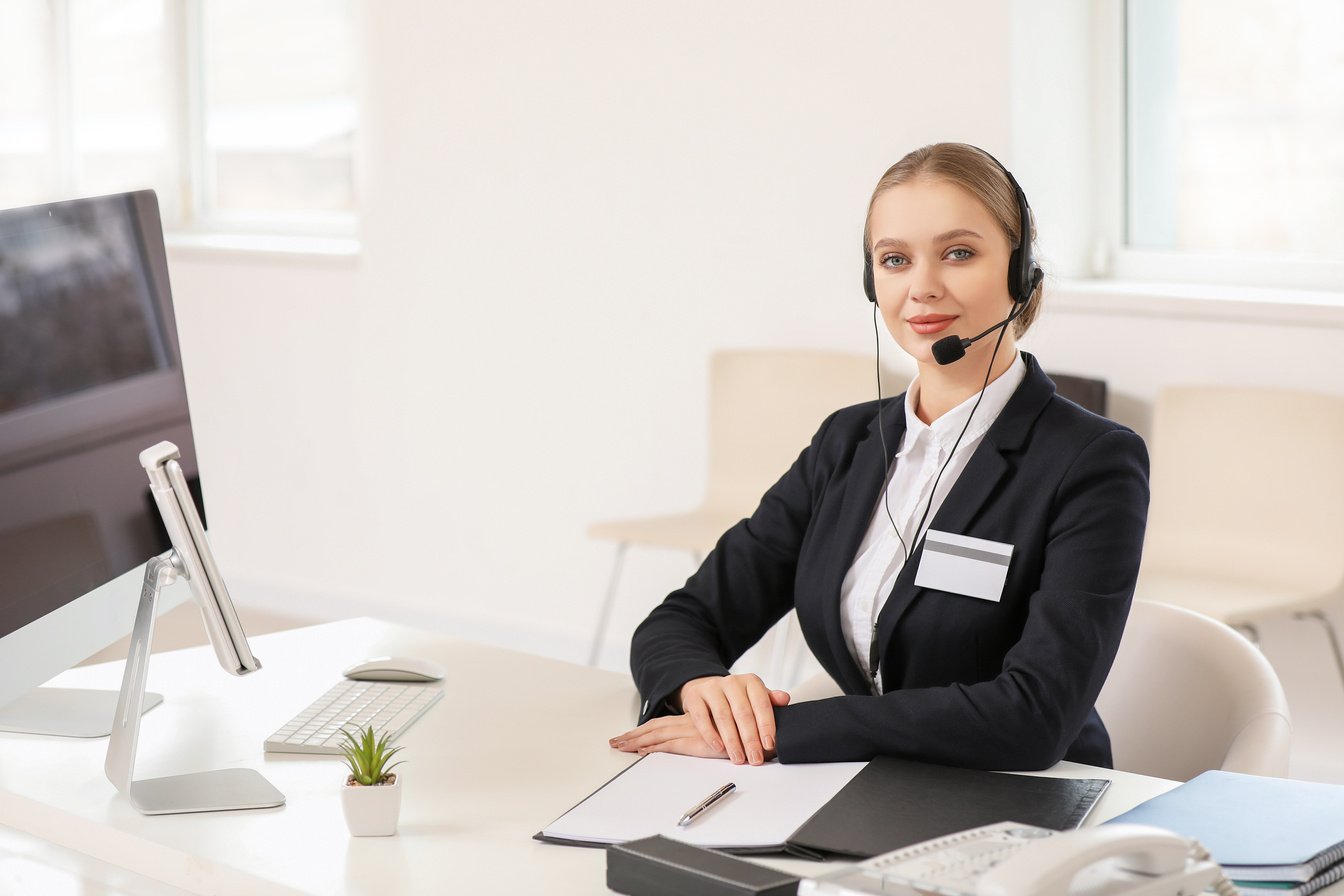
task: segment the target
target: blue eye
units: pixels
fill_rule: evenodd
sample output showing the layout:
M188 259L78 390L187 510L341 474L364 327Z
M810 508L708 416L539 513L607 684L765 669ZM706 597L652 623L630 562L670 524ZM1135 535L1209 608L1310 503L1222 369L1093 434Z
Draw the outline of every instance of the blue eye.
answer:
M880 264L885 267L891 267L904 266L908 264L908 260L897 254L891 253L882 256L880 260Z
M951 250L946 254L955 261L962 261L970 259L975 253L970 249L958 247Z

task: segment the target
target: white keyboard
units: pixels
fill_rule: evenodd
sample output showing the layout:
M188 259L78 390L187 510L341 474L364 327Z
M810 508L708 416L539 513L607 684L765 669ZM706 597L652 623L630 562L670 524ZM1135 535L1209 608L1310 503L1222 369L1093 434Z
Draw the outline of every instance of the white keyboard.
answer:
M443 696L442 687L428 684L346 680L333 687L266 739L264 750L271 753L341 754L340 746L346 742L341 729L362 730L370 725L378 732L387 734L390 742L394 742L414 721Z

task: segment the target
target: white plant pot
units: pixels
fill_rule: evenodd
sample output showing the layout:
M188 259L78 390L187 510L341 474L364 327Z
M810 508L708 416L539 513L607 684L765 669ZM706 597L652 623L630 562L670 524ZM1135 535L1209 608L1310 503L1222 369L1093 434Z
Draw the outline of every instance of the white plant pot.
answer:
M348 784L342 787L342 807L350 833L354 836L389 836L396 833L402 794L402 776L396 773L391 784L367 786Z

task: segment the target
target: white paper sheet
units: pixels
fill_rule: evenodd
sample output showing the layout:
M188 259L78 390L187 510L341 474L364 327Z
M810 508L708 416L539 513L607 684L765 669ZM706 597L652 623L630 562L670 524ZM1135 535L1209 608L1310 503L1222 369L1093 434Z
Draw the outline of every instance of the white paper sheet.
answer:
M543 835L558 839L610 844L659 835L713 848L768 848L782 846L792 834L867 764L862 762L781 765L776 760L760 766L736 766L726 760L705 759L660 753L646 756L542 831ZM732 781L737 789L685 827L676 824L684 813L719 787Z

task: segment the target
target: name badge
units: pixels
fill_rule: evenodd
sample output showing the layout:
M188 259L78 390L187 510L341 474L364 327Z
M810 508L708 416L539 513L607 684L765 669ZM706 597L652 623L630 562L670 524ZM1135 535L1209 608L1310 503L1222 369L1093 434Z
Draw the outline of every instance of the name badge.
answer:
M933 530L928 530L925 537L923 552L915 582L917 586L930 588L997 602L1001 599L1014 545Z

